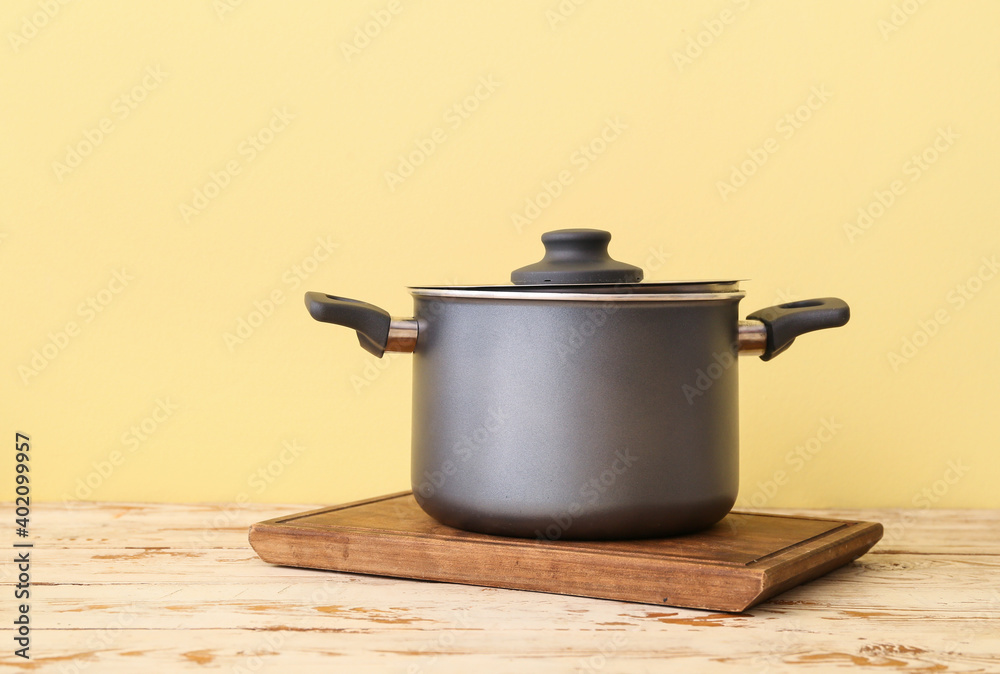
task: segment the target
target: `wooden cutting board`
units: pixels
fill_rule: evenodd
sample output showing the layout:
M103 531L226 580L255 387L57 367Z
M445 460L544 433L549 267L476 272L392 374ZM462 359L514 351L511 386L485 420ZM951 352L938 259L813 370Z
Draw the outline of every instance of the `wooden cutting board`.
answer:
M438 523L423 512L409 492L404 492L269 520L252 525L248 540L264 562L291 566L563 594L720 611L738 612L848 563L867 552L882 536L882 524L875 523L733 512L709 530L689 535L660 539L620 541L553 541L510 538L461 531Z

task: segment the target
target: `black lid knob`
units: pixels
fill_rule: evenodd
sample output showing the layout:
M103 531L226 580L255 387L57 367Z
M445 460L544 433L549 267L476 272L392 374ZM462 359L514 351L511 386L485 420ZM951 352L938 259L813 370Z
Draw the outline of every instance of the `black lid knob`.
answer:
M545 255L541 261L512 271L511 280L516 285L558 284L636 283L642 280L643 272L641 268L614 260L608 253L608 246L612 235L605 230L587 229L565 229L544 233L541 238L545 248Z

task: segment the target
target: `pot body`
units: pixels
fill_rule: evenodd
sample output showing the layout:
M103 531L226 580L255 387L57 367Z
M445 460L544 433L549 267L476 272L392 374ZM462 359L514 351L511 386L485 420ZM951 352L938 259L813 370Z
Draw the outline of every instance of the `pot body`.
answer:
M738 414L737 309L742 293L731 298L706 300L591 301L413 296L420 336L414 354L411 479L415 498L426 512L439 521L458 528L492 534L547 539L620 539L664 536L703 529L722 519L735 503L738 487Z

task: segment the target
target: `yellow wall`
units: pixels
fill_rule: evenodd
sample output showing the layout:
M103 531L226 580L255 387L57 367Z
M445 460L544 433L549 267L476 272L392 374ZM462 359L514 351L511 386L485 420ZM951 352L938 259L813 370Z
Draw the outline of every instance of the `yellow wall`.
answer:
M405 285L503 282L511 269L539 258L541 232L568 227L610 228L614 256L644 264L649 279L732 277L749 279L743 313L786 299L837 294L854 308L849 327L805 337L774 362L741 361L742 505L1000 507L997 495L1000 303L998 158L1000 154L1000 4L986 0L957 3L733 1L699 3L542 1L509 3L196 1L157 3L8 0L0 11L0 185L0 279L4 292L2 428L12 447L15 429L32 436L34 495L40 499L337 502L407 488L411 373L406 355L375 362L348 331L312 322L302 305L302 291L314 289L365 299L404 316L410 308ZM568 183L550 205L518 226L513 216L561 173ZM420 141L433 152L409 175L387 178ZM592 161L575 154L610 125L614 138ZM225 338L251 317L258 325L242 344ZM908 338L921 346L894 361ZM3 473L10 476L11 452L3 452Z

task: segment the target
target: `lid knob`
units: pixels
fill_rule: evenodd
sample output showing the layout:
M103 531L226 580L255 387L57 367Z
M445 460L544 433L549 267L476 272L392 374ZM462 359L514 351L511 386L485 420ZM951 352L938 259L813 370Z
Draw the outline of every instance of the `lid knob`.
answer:
M545 255L540 261L513 271L510 279L516 285L560 284L636 283L642 280L643 272L641 268L614 260L608 253L608 246L612 235L605 230L587 229L564 229L544 233L541 238L545 248Z

